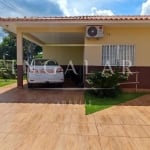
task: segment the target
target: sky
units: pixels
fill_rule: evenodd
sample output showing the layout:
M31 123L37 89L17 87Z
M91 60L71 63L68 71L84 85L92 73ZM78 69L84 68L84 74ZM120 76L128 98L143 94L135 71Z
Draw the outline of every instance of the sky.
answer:
M38 17L47 16L70 16L89 15L107 15L111 16L116 15L150 15L150 0L0 0L0 17L14 17L35 16L40 16ZM0 37L1 37L4 36L4 33L0 32ZM0 38L0 42L2 39Z
M150 14L150 0L0 0L0 16L3 17L14 17L35 16L67 16L86 15L145 15Z

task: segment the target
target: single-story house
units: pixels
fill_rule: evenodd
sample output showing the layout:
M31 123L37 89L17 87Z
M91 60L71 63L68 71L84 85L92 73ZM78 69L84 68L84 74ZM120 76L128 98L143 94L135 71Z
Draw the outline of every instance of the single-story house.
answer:
M75 16L73 17L35 17L13 18L0 18L0 26L7 30L12 32L17 35L17 58L18 80L17 78L18 87L23 87L23 50L22 41L23 37L39 45L43 48L43 52L44 58L52 58L57 60L61 66L66 67L70 61L74 64L83 75L83 81L84 83L86 74L84 64L88 64L88 71L97 70L101 68L109 61L111 66L122 65L123 61L130 61L130 66L131 71L135 72L135 82L139 82L138 87L144 89L150 88L150 16ZM136 85L134 85L130 84L125 86L132 87Z

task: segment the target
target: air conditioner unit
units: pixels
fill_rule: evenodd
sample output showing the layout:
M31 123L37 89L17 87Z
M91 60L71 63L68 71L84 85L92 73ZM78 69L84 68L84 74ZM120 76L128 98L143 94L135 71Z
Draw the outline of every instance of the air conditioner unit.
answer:
M101 25L97 26L91 25L93 26L86 26L86 37L89 38L102 38L104 36L103 31L103 26Z

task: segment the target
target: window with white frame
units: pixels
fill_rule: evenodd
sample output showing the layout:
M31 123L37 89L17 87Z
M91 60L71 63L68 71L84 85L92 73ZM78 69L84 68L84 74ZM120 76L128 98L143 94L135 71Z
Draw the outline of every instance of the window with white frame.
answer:
M103 45L102 48L102 65L105 65L109 63L112 66L122 66L124 65L129 66L129 65L133 66L134 64L135 46L133 45L122 44L120 45Z

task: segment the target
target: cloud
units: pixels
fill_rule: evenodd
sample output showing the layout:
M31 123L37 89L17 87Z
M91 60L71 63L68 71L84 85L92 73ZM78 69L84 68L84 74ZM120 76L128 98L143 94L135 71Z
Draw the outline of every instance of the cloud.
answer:
M32 16L58 16L63 15L63 13L61 9L60 10L59 5L53 2L51 2L47 0L17 0L13 0L5 2L4 0L0 0L0 11L1 17L15 17Z
M60 9L59 5L53 2L51 2L47 0L15 0L7 1L7 2L4 0L0 0L0 11L1 17L16 17L33 16L60 16L64 15L63 11ZM3 37L7 36L5 34L5 31L4 33L0 27L0 43L2 42L3 38Z
M63 13L64 16L73 16L78 14L78 12L76 8L71 6L72 5L72 1L70 4L69 0L49 0L49 1L54 3L58 5L60 9Z
M82 0L82 4L81 6L81 1L76 0L76 1L73 2L69 0L50 0L48 1L53 2L59 5L59 7L62 11L64 15L65 16L69 16L84 15L103 15L108 16L106 15L111 16L115 14L110 10L108 9L99 9L95 7L91 7L91 4L87 3L87 0ZM98 1L96 0L94 0L92 4L96 5ZM123 1L121 0L111 0L114 1ZM104 3L104 1L101 2ZM106 1L108 0L104 0Z
M141 15L149 15L150 13L150 0L148 0L142 4Z
M50 0L50 2L56 3L62 11L64 15L69 16L70 14L68 8L68 0Z
M99 9L99 11L96 7L92 7L91 10L91 15L96 15L109 16L113 16L115 14L110 10L103 10Z
M126 1L124 0L101 0L101 2L98 1L100 0L92 0L92 2L90 3L86 1L88 0L81 0L83 1L78 0L72 1L74 0L11 0L6 2L5 0L0 0L0 13L2 17L14 17L33 16L67 16L86 15L114 15L112 9L115 10L114 8L114 4L122 4ZM97 7L92 7L95 6Z

